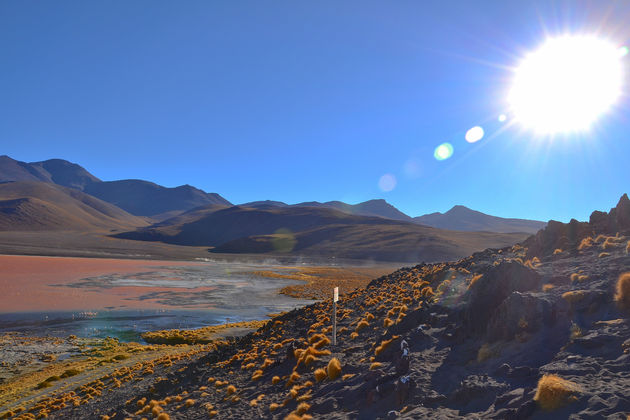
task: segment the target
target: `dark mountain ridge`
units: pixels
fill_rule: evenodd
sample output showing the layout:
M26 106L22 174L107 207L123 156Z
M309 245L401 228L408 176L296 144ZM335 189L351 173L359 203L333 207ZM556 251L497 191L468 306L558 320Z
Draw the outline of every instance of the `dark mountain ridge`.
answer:
M102 200L113 204L134 215L153 217L159 219L200 206L211 204L231 205L231 203L216 193L207 193L189 185L184 185L172 188L166 187L147 181L134 179L114 181L102 181L77 164L60 159L54 159L38 162L28 163L15 160L5 155L0 157L0 182L7 181L36 181L52 183L66 187L74 188L85 192Z
M456 205L445 213L441 213L437 212L413 218L414 222L438 228L453 230L472 231L513 232L518 232L535 233L547 224L544 222L526 219L504 218L488 215L468 208L460 205Z

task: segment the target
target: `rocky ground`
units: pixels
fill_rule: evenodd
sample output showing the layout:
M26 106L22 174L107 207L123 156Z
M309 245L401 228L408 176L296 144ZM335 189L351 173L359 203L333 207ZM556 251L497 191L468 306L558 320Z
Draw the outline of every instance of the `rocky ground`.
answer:
M276 317L255 332L239 339L216 342L208 350L159 359L143 365L113 371L92 383L64 393L50 395L19 413L9 412L6 417L25 418L40 416L63 419L178 418L182 419L223 418L461 418L539 419L576 418L627 418L630 411L630 317L622 302L630 302L630 274L627 278L627 297L616 292L617 284L630 269L630 201L626 195L610 213L595 212L588 223L550 223L546 229L513 247L487 250L453 263L421 264L375 279L366 287L342 296L337 308L338 345L331 344L331 300L326 300Z

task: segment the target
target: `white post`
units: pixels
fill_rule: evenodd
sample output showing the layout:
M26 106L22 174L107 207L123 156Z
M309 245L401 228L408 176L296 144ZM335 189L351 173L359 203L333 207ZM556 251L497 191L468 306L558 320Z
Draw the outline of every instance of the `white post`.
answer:
M333 300L333 313L332 317L333 329L333 339L332 341L334 347L337 343L336 338L337 329L336 316L336 307L338 299L338 287L334 287Z

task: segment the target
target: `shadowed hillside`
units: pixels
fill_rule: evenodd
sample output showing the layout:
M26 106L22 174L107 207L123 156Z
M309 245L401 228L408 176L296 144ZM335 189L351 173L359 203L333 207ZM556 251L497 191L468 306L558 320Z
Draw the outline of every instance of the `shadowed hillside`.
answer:
M353 205L337 201L331 201L322 203L316 201L299 203L294 205L289 205L282 202L266 200L242 204L242 207L264 208L275 207L317 207L334 209L345 213L359 215L380 217L402 221L412 221L411 217L403 213L393 206L382 199L375 199Z
M193 210L180 216L137 231L118 234L118 238L165 242L174 244L216 247L213 252L234 253L290 253L300 255L336 257L341 258L363 258L394 261L430 261L455 259L475 251L491 246L497 247L512 244L524 238L525 234L507 234L458 232L446 231L380 217L357 216L324 207L262 206L255 208L238 206L221 209L217 205Z
M533 220L504 218L488 215L468 208L464 206L459 205L454 207L445 213L433 213L417 217L412 220L417 223L438 228L452 230L469 231L510 232L516 232L535 233L546 225L546 223Z

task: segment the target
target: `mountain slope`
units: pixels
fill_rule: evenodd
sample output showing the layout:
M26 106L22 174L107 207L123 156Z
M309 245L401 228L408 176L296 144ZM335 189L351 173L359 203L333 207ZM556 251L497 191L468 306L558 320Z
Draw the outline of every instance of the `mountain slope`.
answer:
M54 159L38 162L28 163L15 160L7 156L0 156L0 182L13 181L41 181L81 190L102 200L113 204L134 215L155 217L159 220L196 207L212 204L232 205L217 193L208 193L188 185L172 188L164 187L154 183L142 180L124 180L103 182L79 165L60 159Z
M152 226L114 235L118 238L163 242L173 244L215 247L213 252L236 253L287 253L301 255L361 259L365 258L392 261L434 261L440 259L454 259L488 247L499 247L514 243L525 238L525 234L506 234L471 232L453 232L385 218L353 215L329 208L307 207L278 207L256 208L236 206L222 209L214 207L196 209L185 216L177 217Z
M146 220L132 215L110 204L77 190L45 182L21 181L0 184L0 230L7 231L79 230L86 231L115 229L120 230L148 225Z
M213 204L230 205L230 203L218 194L212 193L208 194L203 191L188 185L171 188L161 186L151 182L140 180L121 180L96 183L90 184L85 188L85 192L117 206L134 215L153 216L168 212L188 210L202 205Z
M516 232L535 233L547 224L543 222L533 220L504 218L488 215L468 208L458 204L445 213L441 213L437 212L413 218L414 222L425 225L443 229L466 231L478 231L501 232L505 233Z
M339 201L319 202L315 201L298 203L299 204L290 205L283 202L268 200L245 203L240 205L242 207L261 208L280 207L308 207L327 208L337 210L349 214L379 217L402 221L410 221L413 219L382 199L373 199L353 205Z

